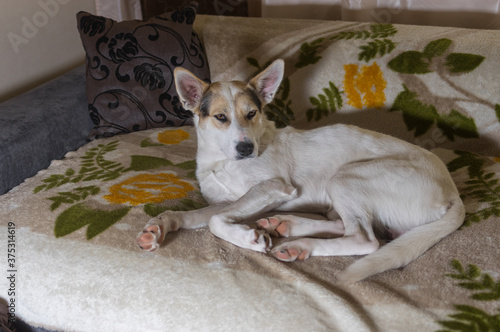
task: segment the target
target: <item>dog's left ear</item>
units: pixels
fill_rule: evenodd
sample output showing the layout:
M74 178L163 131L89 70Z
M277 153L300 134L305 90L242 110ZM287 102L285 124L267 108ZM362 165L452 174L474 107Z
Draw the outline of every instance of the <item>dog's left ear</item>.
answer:
M276 60L263 71L255 77L248 82L249 86L253 88L257 93L260 98L265 104L270 103L273 99L278 89L283 78L284 72L284 61L280 59Z
M195 113L200 105L202 96L208 86L209 85L197 77L189 71L181 67L177 67L174 71L174 76L176 87L177 92L183 104L184 108Z

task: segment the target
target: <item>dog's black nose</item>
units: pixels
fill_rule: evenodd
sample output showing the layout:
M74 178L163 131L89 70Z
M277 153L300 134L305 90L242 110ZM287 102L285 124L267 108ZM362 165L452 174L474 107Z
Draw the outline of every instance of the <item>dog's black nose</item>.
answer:
M246 141L241 141L243 142L239 142L236 146L236 150L240 158L245 158L249 156L253 153L254 148L254 144L252 142Z

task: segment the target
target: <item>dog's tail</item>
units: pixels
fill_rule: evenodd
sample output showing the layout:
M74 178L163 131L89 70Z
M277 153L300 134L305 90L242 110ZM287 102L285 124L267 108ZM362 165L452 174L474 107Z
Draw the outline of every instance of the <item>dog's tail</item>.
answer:
M448 210L441 219L422 225L410 230L368 256L362 258L351 265L344 271L338 274L339 281L349 283L361 280L378 273L391 269L402 267L406 265L417 258L443 238L456 230L462 225L465 215L465 209L463 203L458 196L450 202L451 204Z

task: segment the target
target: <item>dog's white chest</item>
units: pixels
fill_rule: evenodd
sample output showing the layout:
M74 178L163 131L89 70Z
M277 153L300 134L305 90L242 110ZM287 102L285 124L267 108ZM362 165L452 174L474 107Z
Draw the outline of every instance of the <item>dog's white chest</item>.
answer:
M201 192L210 204L224 202L231 202L236 200L242 196L248 191L250 187L254 186L257 182L253 181L249 181L248 177L245 176L233 169L235 167L230 164L227 164L220 168L209 172L200 182ZM239 174L239 176L235 176L235 174Z

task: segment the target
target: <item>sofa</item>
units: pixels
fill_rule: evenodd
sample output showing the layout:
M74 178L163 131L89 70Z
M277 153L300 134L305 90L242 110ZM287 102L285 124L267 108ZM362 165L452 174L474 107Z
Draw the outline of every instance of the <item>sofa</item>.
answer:
M86 13L78 13L78 23L87 57L87 63L27 93L0 104L0 231L4 258L0 298L4 305L3 328L9 330L9 319L52 331L462 331L467 330L496 331L500 330L500 52L500 31L367 23L196 15L195 6L188 12L169 13L149 25L150 31L139 39L135 27L106 39L101 36L118 24ZM193 57L181 63L179 55L168 58L170 64L192 66L204 80L247 80L273 60L281 57L286 62L285 77L274 101L264 109L278 127L292 125L303 130L342 122L389 134L433 151L448 167L467 209L463 226L404 268L389 271L351 285L340 285L334 276L358 257L317 257L291 263L280 262L269 255L238 248L213 236L206 227L169 233L160 249L153 253L141 252L133 240L149 219L166 210L190 210L206 206L195 177L196 133L190 117L180 107L169 81L160 74L162 59L135 72L125 65L137 60L146 49L141 41L156 41L167 29L158 27L168 20L194 28L183 35L176 32L176 41L188 40L183 55ZM161 103L148 114L138 99L120 90L121 79L138 85L129 89ZM98 91L98 84L108 75L118 79L106 95ZM121 124L139 113L146 121ZM98 59L100 46L105 47L107 59ZM112 113L120 113L116 121L109 118ZM91 44L83 40L93 34ZM287 239L272 239L276 244Z

